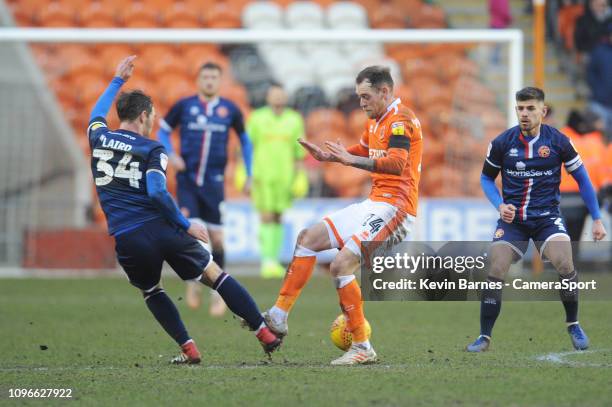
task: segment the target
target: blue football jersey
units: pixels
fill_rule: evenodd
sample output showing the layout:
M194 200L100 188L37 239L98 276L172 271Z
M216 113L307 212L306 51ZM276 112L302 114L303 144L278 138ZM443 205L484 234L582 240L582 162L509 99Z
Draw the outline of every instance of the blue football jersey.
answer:
M511 128L495 138L489 146L483 169L483 173L494 179L501 170L502 176L502 192L504 203L513 205L517 208L516 221L525 221L559 214L560 193L559 188L561 178L562 164L570 174L582 165L582 160L568 137L564 135L556 129L547 125L542 125L538 136L533 137L525 136L521 133L519 126Z
M189 176L199 187L210 181L217 182L222 182L227 161L227 148L229 131L232 127L238 135L245 131L243 116L238 107L230 101L224 98L218 97L207 103L196 94L182 99L175 104L160 122L161 127L170 132L176 127L180 125L180 142L181 154L186 166L186 171Z
M164 217L147 195L146 174L150 171L157 171L165 175L168 159L164 147L158 142L144 137L136 133L125 130L109 130L106 121L103 117L98 117L91 120L87 132L92 153L91 162L91 169L100 203L107 220L110 235L116 235L133 229L150 220Z

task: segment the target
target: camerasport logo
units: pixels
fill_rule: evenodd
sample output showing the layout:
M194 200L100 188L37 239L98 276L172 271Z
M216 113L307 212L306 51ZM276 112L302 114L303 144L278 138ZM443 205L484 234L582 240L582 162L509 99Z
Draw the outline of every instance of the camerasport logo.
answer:
M500 228L498 228L495 232L495 238L499 239L499 238L503 237L504 233L504 230Z
M550 153L550 148L547 146L542 146L538 149L538 153L539 157L544 158L545 158L549 157Z

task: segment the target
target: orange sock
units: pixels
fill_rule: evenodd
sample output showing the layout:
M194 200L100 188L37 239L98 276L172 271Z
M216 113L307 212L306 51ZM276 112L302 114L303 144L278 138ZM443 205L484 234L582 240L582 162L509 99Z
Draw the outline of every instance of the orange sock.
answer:
M364 342L368 340L365 324L365 320L360 287L355 279L345 286L337 289L341 308L347 319L347 327L352 334L353 342Z
M286 274L285 278L275 305L279 308L287 312L289 312L312 274L316 260L316 256L310 256L300 257L294 256Z

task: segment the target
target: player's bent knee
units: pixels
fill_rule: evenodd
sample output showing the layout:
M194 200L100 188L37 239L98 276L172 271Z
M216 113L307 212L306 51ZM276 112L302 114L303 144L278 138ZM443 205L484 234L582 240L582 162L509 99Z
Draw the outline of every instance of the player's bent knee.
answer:
M351 252L346 249L344 249L336 256L330 265L330 270L331 274L335 277L346 275L354 274L357 269L359 265L359 258Z
M327 230L322 223L318 223L306 229L304 229L298 234L297 245L311 250L316 252L327 249L331 248L329 241L329 238L327 234Z
M199 281L209 287L213 287L214 284L219 277L222 273L221 269L213 260L204 271Z

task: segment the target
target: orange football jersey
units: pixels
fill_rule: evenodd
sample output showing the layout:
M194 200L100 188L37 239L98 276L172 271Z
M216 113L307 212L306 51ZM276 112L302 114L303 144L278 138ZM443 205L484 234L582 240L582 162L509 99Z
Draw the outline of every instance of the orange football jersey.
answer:
M423 144L421 126L414 113L397 98L388 107L385 113L378 119L370 119L366 124L366 128L361 138L361 144L369 150L369 158L375 159L386 157L389 149L389 142L392 136L406 137L409 141L408 159L401 175L393 175L373 172L371 176L372 180L372 188L369 198L375 201L384 201L413 216L417 216L418 196L418 190L421 168L421 161Z

